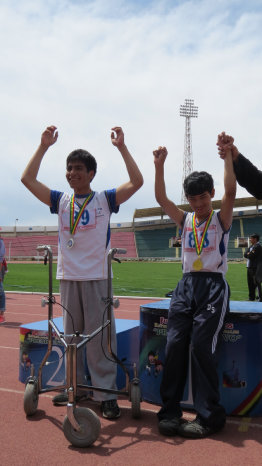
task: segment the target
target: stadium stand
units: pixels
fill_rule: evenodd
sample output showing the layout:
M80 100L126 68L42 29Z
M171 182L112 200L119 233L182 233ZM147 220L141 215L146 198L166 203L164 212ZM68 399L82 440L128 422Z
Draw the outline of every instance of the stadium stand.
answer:
M179 260L181 256L181 247L170 247L170 238L179 236L178 228L175 224L164 212L161 207L154 207L152 208L136 209L133 216L133 221L124 223L111 224L111 246L126 249L128 253L121 259L128 259L141 260L145 259L166 260ZM0 231L6 247L6 256L8 260L39 260L39 254L36 247L43 244L51 245L54 256L56 259L58 238L57 226L51 227L42 227L38 226L30 227L1 227ZM236 199L235 204L235 208L239 207L245 210L234 210L233 222L230 234L228 257L232 260L242 260L244 251L243 247L237 247L237 238L246 238L255 232L259 234L262 241L262 210L258 208L262 202L255 199L253 197ZM214 209L219 209L221 205L221 201L213 201L213 205ZM186 211L191 208L187 203L178 207ZM246 208L255 206L257 208L252 210Z
M6 249L6 256L8 260L28 260L26 259L35 260L39 260L39 254L37 250L37 246L42 245L50 245L52 248L54 256L58 255L57 254L57 245L58 239L57 234L54 236L49 235L11 236L5 236L4 241Z
M237 248L236 245L236 239L237 237L246 236L240 232L244 233L243 232L241 228L240 219L238 218L234 218L233 220L229 238L228 251L228 259L238 259L243 257L243 252L242 248Z
M138 257L136 248L134 232L130 231L115 231L117 232L112 231L111 234L111 247L114 248L123 248L127 250L127 252L124 257L127 258L132 258L136 259Z
M172 236L176 236L176 228L175 226L171 228L166 227L161 229L140 230L135 233L138 252L138 258L170 258L174 259L180 257L180 248L169 248L169 240ZM178 250L179 252L179 256L176 256Z
M261 237L261 241L262 239L262 223L261 216L257 216L257 217L244 218L242 219L243 223L243 230L245 233L244 237L245 236L248 236L254 233L258 233Z

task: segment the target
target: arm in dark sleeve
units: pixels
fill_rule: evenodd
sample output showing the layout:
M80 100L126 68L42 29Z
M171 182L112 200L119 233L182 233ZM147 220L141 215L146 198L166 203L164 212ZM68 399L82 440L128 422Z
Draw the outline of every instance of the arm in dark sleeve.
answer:
M258 199L262 199L262 171L258 170L252 163L241 154L239 154L237 159L234 163L234 169L236 176L237 182L243 187L252 195Z
M253 247L252 251L254 259L258 260L260 256L261 252L261 248L262 249L260 244L259 243L255 243L257 244Z
M53 190L51 190L50 193L50 203L51 201L50 211L53 215L54 214L59 212L59 206L60 200L63 194L64 193L59 191Z

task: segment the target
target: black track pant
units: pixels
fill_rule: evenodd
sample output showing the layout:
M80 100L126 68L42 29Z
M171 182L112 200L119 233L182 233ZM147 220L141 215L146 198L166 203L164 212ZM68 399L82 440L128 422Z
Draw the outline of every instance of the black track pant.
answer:
M216 368L216 353L218 340L222 330L226 314L229 309L229 287L222 274L216 273L196 272L185 274L175 289L171 300L168 319L168 326L166 352L166 357L161 388L161 394L163 406L158 415L159 419L181 417L182 413L180 405L183 395L188 369L189 347L191 351L192 387L194 406L198 416L204 424L214 427L222 427L225 422L225 410L219 403L219 386Z
M254 301L256 298L256 287L258 290L258 296L260 301L262 301L262 296L261 283L256 281L256 268L247 268L247 277L249 292L249 300Z

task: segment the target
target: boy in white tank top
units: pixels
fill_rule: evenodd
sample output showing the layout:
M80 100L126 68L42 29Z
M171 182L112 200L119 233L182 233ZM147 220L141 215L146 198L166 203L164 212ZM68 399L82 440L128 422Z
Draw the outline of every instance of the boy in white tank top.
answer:
M69 154L66 164L66 178L73 192L69 194L52 190L37 180L39 169L43 158L48 149L57 141L58 135L56 126L49 126L42 134L40 145L26 167L21 180L30 191L42 202L48 205L53 213L57 213L59 218L59 236L57 277L60 281L61 304L66 309L70 310L71 318L68 312L64 312L64 328L65 334L71 334L75 330L85 334L90 334L102 324L104 316L105 304L102 299L107 296L107 254L110 248L110 217L112 212L118 212L120 204L128 200L143 184L143 178L141 173L125 144L123 130L119 127L112 128L111 137L112 144L117 147L122 157L128 173L128 181L117 188L97 193L91 190L91 183L96 173L96 160L90 153L81 149L76 150ZM105 357L104 353L101 347L101 335L97 335L86 346L86 356L93 386L98 386L116 390L116 364ZM102 402L101 407L103 416L109 419L119 418L120 412L116 399L116 395L102 392L94 392L94 397ZM78 351L78 383L83 384L85 379L83 359ZM55 404L67 403L68 399L67 394L56 395L53 400ZM113 315L112 318L112 349L116 354L116 338Z

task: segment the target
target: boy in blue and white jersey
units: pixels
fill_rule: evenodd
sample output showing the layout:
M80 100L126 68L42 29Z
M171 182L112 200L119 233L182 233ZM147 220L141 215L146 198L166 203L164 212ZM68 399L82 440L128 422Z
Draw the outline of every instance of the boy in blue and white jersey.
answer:
M233 167L231 150L228 150L224 162L224 180L225 192L221 202L221 210L215 213L212 208L212 199L215 193L212 176L205 172L193 172L184 180L184 190L193 212L188 213L180 209L167 197L164 178L164 165L167 154L166 147L159 147L154 153L155 173L155 193L156 199L163 209L177 224L182 230L182 258L183 276L173 293L169 309L166 354L161 389L162 407L158 414L160 434L171 436L178 434L185 437L196 438L205 437L223 428L225 423L225 410L219 403L218 377L216 370L216 354L218 338L221 332L226 314L229 308L229 288L224 276L227 269L227 247L236 190L236 182ZM182 411L180 405L183 395L188 370L189 352L191 350L192 387L194 406L197 415L193 422L185 422L182 418Z
M87 151L80 149L71 152L67 158L66 165L66 178L74 193L67 193L51 190L37 179L38 172L43 158L48 148L57 141L58 135L56 126L49 126L42 134L40 145L27 166L22 176L22 181L29 190L41 201L49 206L52 213L58 213L59 234L57 276L60 282L61 303L64 309L69 309L70 313L64 311L64 334L72 334L76 330L84 334L90 334L101 326L104 318L105 304L103 300L108 294L107 280L108 276L107 265L107 257L110 246L110 217L113 212L118 213L119 205L128 200L143 184L143 178L133 158L125 145L124 134L120 127L112 128L111 139L112 143L120 152L127 169L129 180L117 188L99 193L92 191L91 183L96 173L97 165L95 158ZM116 364L104 355L102 346L106 347L105 342L101 345L101 335L97 335L86 345L86 354L88 366L93 386L116 390ZM111 419L119 418L120 412L114 393L94 392L94 398L101 401L101 409L104 417ZM85 378L83 359L78 351L78 384L84 384ZM114 319L112 314L111 326L112 330L112 351L116 354L116 337ZM55 404L67 403L69 397L65 393L56 396L53 400ZM103 339L107 333L103 332Z

